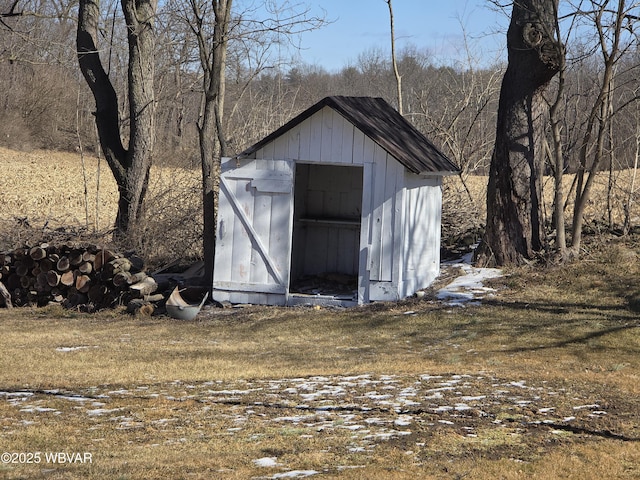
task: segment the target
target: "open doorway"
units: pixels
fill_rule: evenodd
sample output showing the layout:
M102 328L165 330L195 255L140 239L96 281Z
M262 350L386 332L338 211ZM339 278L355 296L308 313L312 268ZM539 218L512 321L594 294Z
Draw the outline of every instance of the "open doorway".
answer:
M308 164L297 163L294 184L294 220L292 252L290 293L319 296L327 296L342 300L357 300L363 182L363 167Z

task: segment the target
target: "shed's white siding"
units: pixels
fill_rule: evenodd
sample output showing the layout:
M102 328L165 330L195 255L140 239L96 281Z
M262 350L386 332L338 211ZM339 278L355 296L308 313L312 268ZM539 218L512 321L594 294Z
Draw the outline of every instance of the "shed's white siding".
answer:
M315 114L306 119L283 135L256 151L253 158L262 159L294 159L300 162L307 163L340 164L361 165L374 162L373 154L374 149L379 147L339 113L328 107L325 107Z
M401 297L409 296L419 289L428 286L439 275L440 255L441 220L442 197L441 177L423 177L407 172L405 176L404 203L402 208L404 213L403 228L403 234L404 240L401 253L402 275L399 291Z

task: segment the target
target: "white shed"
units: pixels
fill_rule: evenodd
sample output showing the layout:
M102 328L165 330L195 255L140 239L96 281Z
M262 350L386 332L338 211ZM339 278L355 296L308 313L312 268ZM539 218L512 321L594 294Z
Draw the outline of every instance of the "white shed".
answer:
M332 96L325 98L234 158L223 158L220 188L214 279L212 293L214 300L241 303L276 305L319 304L351 305L404 298L429 285L439 273L442 193L442 176L458 173L458 168L412 125L381 98Z

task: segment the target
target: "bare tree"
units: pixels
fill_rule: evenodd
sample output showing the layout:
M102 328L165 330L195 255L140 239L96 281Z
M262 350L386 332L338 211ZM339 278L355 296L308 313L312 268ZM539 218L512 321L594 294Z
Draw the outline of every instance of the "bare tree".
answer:
M4 88L0 90L0 134L5 144L17 148L29 146L39 148L71 148L76 140L69 125L74 123L77 92L77 62L74 49L68 48L74 39L76 14L73 0L24 0L0 3L0 83Z
M399 71L396 59L395 40L394 15L393 14L392 0L385 0L388 6L389 11L390 27L391 49L392 64L395 78L396 80L398 110L398 111L402 116L403 112L402 89L402 78Z
M483 241L477 253L480 263L511 264L520 264L533 257L544 247L544 237L542 211L543 135L545 124L545 102L542 95L551 80L561 68L564 48L556 37L558 0L519 0L513 4L511 22L507 33L508 63L501 89L496 132L496 141L491 163L487 196L487 225Z
M201 117L198 126L198 134L201 160L203 211L203 254L205 266L203 282L207 285L212 285L215 250L216 215L217 209L217 194L220 170L220 158L226 154L227 146L223 124L226 80L225 76L227 52L233 0L211 0L211 13L213 17L213 30L211 38L207 29L207 11L198 0L189 0L195 22L191 27L197 39L200 63L203 73L203 105Z
M127 96L128 102L128 145L124 144L120 131L121 121L116 91L100 57L99 35L100 25L100 0L80 0L79 4L76 42L80 69L93 95L96 107L95 118L102 150L113 174L119 189L118 210L115 225L117 235L122 235L133 231L140 215L148 184L155 136L154 63L155 33L154 24L158 0L122 0L121 5L127 28L128 52Z
M302 32L317 28L324 23L324 19L310 15L310 10L299 5L279 7L276 2L269 1L264 4L266 16L260 17L253 5L244 5L245 10L235 10L233 0L187 0L187 8L183 10L183 16L197 42L203 89L201 114L198 123L198 130L202 175L204 276L202 280L205 285L212 285L215 250L217 199L221 157L228 154L227 131L225 127L225 114L227 58L230 45L240 44L257 46L258 54L252 53L244 57L252 64L248 65L244 85L248 85L263 69L276 66L280 60L271 61L267 52L285 38L292 42L292 37ZM246 89L240 88L240 97Z
M566 240L564 179L565 169L565 147L562 137L562 109L565 102L567 69L566 59L564 54L561 59L561 67L557 77L555 96L550 102L549 113L549 121L551 144L548 153L550 164L554 177L554 190L553 217L556 234L556 250L559 260L563 261L569 258ZM556 37L561 38L560 24L556 21ZM573 22L568 29L567 38L573 30Z
M500 87L500 79L504 72L501 66L489 67L482 69L475 67L479 62L468 49L466 62L456 68L446 67L423 69L420 89L410 82L405 84L413 94L407 101L410 112L406 113L420 128L423 124L425 132L442 146L461 169L460 175L464 185L469 174L488 172L493 144L491 136L495 130L495 118Z
M598 51L602 56L602 72L599 78L599 88L597 96L590 109L579 149L579 165L577 174L572 229L571 254L578 255L581 246L584 212L588 202L593 183L604 156L604 147L613 113L612 106L616 66L625 53L637 43L632 29L639 18L631 10L638 7L638 3L625 0L618 0L612 8L610 0L600 1L591 0L589 9L577 9L576 14L591 21L597 32ZM626 36L628 41L624 42Z

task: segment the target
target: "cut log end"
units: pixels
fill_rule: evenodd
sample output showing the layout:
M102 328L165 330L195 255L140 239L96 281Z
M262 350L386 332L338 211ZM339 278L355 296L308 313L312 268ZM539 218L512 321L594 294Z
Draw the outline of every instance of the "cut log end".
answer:
M11 299L11 295L5 286L1 281L0 284L0 304L4 304L5 307L10 309L13 308L12 300Z

